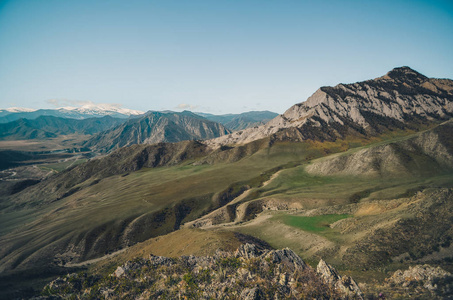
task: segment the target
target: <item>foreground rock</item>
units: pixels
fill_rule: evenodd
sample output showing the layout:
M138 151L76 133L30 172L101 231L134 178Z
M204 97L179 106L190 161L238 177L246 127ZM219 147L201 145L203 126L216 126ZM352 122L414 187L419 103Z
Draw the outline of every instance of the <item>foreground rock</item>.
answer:
M340 276L334 267L328 265L325 261L321 259L317 267L317 272L324 280L324 281L333 286L343 294L349 297L355 297L359 299L363 299L363 294L357 284L352 277L344 275L345 276Z
M141 299L291 299L363 299L362 293L352 278L339 276L334 268L321 261L317 273L290 249L274 250L262 250L251 244L244 244L234 253L218 251L215 255L206 257L184 256L174 259L164 257L152 256L146 259L140 258L117 267L113 273L103 275L97 274L73 274L54 280L43 289L43 296L55 297L63 299L76 298L91 298L114 299L130 298Z

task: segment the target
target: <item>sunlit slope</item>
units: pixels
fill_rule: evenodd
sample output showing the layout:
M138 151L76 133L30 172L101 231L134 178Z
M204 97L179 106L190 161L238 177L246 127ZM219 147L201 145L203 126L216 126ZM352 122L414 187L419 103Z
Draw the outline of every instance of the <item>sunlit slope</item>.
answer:
M402 197L394 199L378 200L365 199L358 203L345 204L313 209L294 211L269 211L246 223L225 228L254 236L268 242L272 247L286 246L295 249L302 257L315 261L322 258L348 270L384 270L395 269L404 264L430 263L443 265L451 269L451 258L453 254L453 248L451 243L453 236L451 213L453 209L453 188L428 188L409 197ZM303 220L295 222L287 217L298 218L315 218L314 227ZM333 215L338 216L338 221L327 219ZM451 185L453 175L448 179Z
M126 156L125 161L118 160L118 152L103 159L91 161L54 177L3 200L1 223L2 233L1 263L2 269L26 268L54 263L62 263L90 259L152 237L170 232L178 228L180 224L198 217L225 204L250 187L257 187L271 176L274 170L293 162L305 161L309 157L318 157L323 155L324 149L306 144L285 144L268 147L265 142L251 150L247 148L219 150L199 158L198 154L203 152L189 153L185 146L196 142L187 142L178 150L174 150L175 155L165 161L171 165L158 167L165 164L148 164L142 161L140 170L134 172L139 157L132 158L139 152L145 150L139 146L124 150L134 154ZM147 148L148 162L153 152ZM187 159L179 159L183 153ZM116 159L117 165L109 165ZM171 166L173 158L176 165ZM160 162L166 159L160 156Z
M268 210L309 209L327 206L357 203L366 198L373 199L392 199L406 196L427 187L451 187L451 171L453 167L453 148L451 142L452 122L447 122L428 130L410 135L396 135L386 136L387 140L382 140L362 147L358 147L342 152L307 161L301 161L297 164L289 165L273 176L271 180L264 185L251 189L242 197L238 198L219 209L191 223L186 225L190 227L203 227L228 223L236 223L250 220L263 211ZM338 141L334 143L310 143L311 149L323 145L322 151L328 154L331 149L347 145L346 141Z
M274 247L290 247L298 251L303 257L316 260L322 258L349 269L374 269L406 263L418 263L429 262L449 265L453 256L453 249L450 245L453 238L453 222L451 217L453 210L453 173L452 169L453 147L451 138L453 122L447 122L432 129L409 136L397 138L313 160L308 163L283 170L266 186L253 190L253 198L246 199L236 207L237 214L246 212L241 222L225 224L222 228L249 234L264 240Z

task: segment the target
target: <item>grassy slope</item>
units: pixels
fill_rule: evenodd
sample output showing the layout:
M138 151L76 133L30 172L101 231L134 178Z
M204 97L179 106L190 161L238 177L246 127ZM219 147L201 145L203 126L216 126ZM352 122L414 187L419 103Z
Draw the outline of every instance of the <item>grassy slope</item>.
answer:
M66 251L66 241L76 242L81 239L110 230L112 235L118 234L118 228L122 227L122 219L131 222L134 218L161 210L166 207L171 207L185 199L207 195L216 195L234 183L258 185L267 178L265 174L267 170L295 161L305 160L307 155L313 157L323 155L318 149L310 150L307 145L289 144L262 150L252 156L233 163L220 163L212 165L191 165L190 161L178 166L149 169L145 169L128 174L108 177L63 199L45 205L33 206L27 205L21 208L2 210L0 220L2 252L2 267L19 267L10 277L10 272L2 273L9 276L2 281L15 287L4 290L28 286L39 287L44 281L34 277L44 278L62 272L57 269L52 271L46 267L53 260L53 253L61 253ZM215 235L206 239L213 242L199 247L201 253L207 253L225 245L237 245L237 239L232 239L231 233L224 235ZM171 249L158 243L151 247L153 254L172 255L171 251L181 254L198 254L196 243L182 250ZM154 229L146 223L141 230L148 231L150 236L160 235L174 230L174 220L169 218L163 226ZM212 197L201 198L193 213L194 219L212 204ZM117 249L117 246L107 247L97 242L96 248L98 252L83 259L89 259ZM144 253L148 253L146 243L137 245L138 249L145 244ZM180 241L181 235L173 241ZM20 287L16 286L16 282L21 282ZM197 237L191 240L200 242ZM20 271L21 265L26 271ZM183 238L187 239L187 231ZM43 274L40 270L48 270Z
M322 207L295 211L265 211L253 220L227 229L256 237L268 243L275 248L289 247L314 267L321 258L354 277L357 281L374 284L389 276L398 269L406 269L411 265L428 263L440 266L452 272L453 247L451 243L453 236L451 215L453 198L443 195L437 197L436 193L452 193L437 187L444 186L453 187L453 174L443 176L423 180L423 187L428 182L436 187L414 195L409 186L399 186L397 193L401 190L411 190L412 197L395 199L377 200L376 193L358 203L327 205L318 199L312 197L310 205L315 202ZM318 232L325 227L304 222L291 222L292 218L305 218L316 220L329 218L333 214L337 214L339 221L328 220L329 228ZM318 189L320 195L325 194L320 185ZM310 199L299 199L305 203ZM343 219L344 214L351 217ZM272 197L278 199L278 194ZM390 195L389 189L385 194Z
M80 143L88 138L90 135L73 134L69 135L64 135L54 138L43 140L26 140L0 141L0 152L2 155L0 158L0 169L4 169L11 168L23 165L37 165L41 166L47 170L54 169L58 171L62 170L76 160L79 162L83 162L85 160L79 160L79 156L84 154L89 156L89 152L83 152L69 153L65 150L72 149L80 149ZM70 160L70 162L61 162L65 160Z
M262 150L252 156L233 163L223 163L197 166L187 165L141 170L133 173L108 177L90 186L83 188L69 196L44 206L28 207L2 212L0 227L5 228L3 232L15 230L10 234L4 235L1 239L3 246L2 255L6 255L1 263L16 267L22 264L49 263L49 253L64 252L68 241L77 243L83 239L92 244L92 249L83 249L85 258L92 258L107 251L114 250L127 245L127 240L138 241L172 231L177 224L173 212L174 207L182 202L190 206L190 211L184 221L197 217L206 212L212 205L216 195L235 183L240 185L259 184L260 175L267 170L294 160L303 160L306 154L306 146L294 144ZM110 239L127 236L128 228L142 236L133 236L120 241L110 243ZM159 216L155 212L164 212L165 216L163 222L154 222Z

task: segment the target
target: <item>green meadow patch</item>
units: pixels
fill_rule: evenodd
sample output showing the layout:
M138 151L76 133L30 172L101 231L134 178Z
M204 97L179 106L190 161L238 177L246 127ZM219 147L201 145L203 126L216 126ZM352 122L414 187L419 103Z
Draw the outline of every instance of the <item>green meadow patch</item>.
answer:
M324 232L329 229L330 229L329 225L339 220L347 218L352 217L352 215L344 214L328 214L330 215L310 216L311 217L303 216L299 216L287 215L283 216L283 222L287 225L294 227L299 228L305 231L316 233L320 233Z

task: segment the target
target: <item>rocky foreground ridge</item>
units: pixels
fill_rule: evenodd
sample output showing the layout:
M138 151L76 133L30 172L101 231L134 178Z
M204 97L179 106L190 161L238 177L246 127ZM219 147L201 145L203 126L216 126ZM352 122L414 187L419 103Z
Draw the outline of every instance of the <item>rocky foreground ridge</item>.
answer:
M295 140L300 141L309 139L320 140L333 140L351 135L360 136L374 136L383 132L388 129L398 129L417 128L422 125L449 119L453 116L453 80L429 78L407 67L400 67L392 70L384 76L371 80L349 84L339 84L334 87L322 87L304 102L294 105L283 114L278 116L263 126L243 130L208 141L209 145L215 148L222 145L243 144L256 140L271 136L278 140Z
M404 271L398 269L382 283L371 284L361 284L362 290L352 277L340 274L336 269L321 259L314 270L290 249L268 250L256 245L247 243L240 246L234 253L217 250L214 256L182 256L178 258L172 258L151 255L147 258L139 258L125 263L108 272L104 276L85 273L74 273L56 279L45 286L41 296L33 299L187 299L243 299L247 300L272 299L400 299L409 297L419 299L451 299L453 292L453 275L441 268L428 265L416 265Z
M235 253L219 251L213 256L202 257L188 256L183 256L179 258L170 258L152 255L148 258L138 258L117 267L115 271L104 277L84 273L67 275L66 277L56 279L46 286L43 291L44 296L66 299L73 298L90 298L121 299L125 298L146 299L300 299L363 299L363 294L354 280L348 276L340 276L334 268L321 260L315 270L308 265L290 249L272 250L263 250L252 244L242 244Z

